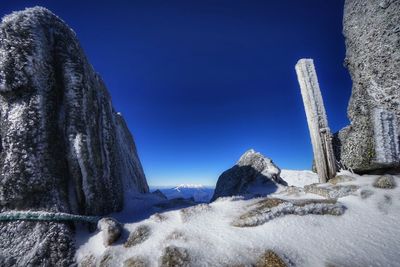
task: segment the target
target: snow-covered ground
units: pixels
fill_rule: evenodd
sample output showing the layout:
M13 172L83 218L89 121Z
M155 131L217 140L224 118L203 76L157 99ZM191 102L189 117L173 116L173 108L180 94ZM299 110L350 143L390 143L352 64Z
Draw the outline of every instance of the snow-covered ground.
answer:
M307 170L290 170L282 169L281 172L280 176L287 182L289 186L295 186L302 187L309 184L318 183L318 178L317 174L311 171Z
M103 246L101 233L96 232L90 235L81 228L77 233L78 250L76 256L78 261L90 254L96 257L98 262L107 254L113 256L108 258L113 266L123 266L124 260L135 256L143 259L151 266L159 266L162 254L167 246L174 246L186 249L190 259L190 266L230 266L237 265L250 266L267 250L271 249L286 259L288 263L298 266L399 266L400 254L400 177L396 176L395 180L399 186L393 189L381 189L371 186L378 176L369 175L359 176L345 172L340 174L355 177L354 181L340 183L340 185L355 185L361 188L351 194L337 200L347 208L342 216L322 215L288 215L276 218L258 226L252 227L238 227L231 225L234 220L254 207L262 198L244 200L239 197L231 197L220 199L210 204L202 204L192 207L188 210L174 209L165 210L152 206L158 201L152 196L149 201L145 199L132 199L130 204L121 214L114 214L118 219L123 218L125 233L117 243L107 248ZM302 185L316 182L316 176L306 171L283 171L282 175L289 185ZM123 245L129 234L135 231L140 226L146 226L150 229L149 238L140 244L127 248ZM269 197L285 199L322 199L321 196L303 192L291 194L281 189ZM162 215L150 216L157 212Z

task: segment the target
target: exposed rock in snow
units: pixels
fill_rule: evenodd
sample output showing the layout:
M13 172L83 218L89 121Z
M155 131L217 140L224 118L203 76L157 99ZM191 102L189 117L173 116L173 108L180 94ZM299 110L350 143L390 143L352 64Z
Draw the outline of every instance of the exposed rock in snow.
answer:
M14 13L3 18L0 29L0 137L2 146L0 153L0 211L21 210L28 210L59 212L90 215L100 215L119 210L123 207L124 192L144 193L149 190L136 150L134 142L122 117L115 112L112 106L111 99L103 82L88 62L73 31L59 18L46 9L37 7ZM0 242L0 258L21 266L32 265L45 265L64 266L72 263L73 250L71 229L65 223L23 222L1 222L1 240L9 240L9 242ZM24 227L24 231L16 230ZM28 242L21 242L27 238Z
M338 185L332 186L328 184L310 184L312 185L307 185L303 188L305 193L310 193L319 195L329 199L335 199L346 196L355 192L355 191L359 189L360 188L356 185Z
M172 246L167 246L161 258L161 261L160 266L163 267L189 267L190 265L190 259L188 251L184 248Z
M272 250L268 250L263 254L257 262L255 266L256 267L286 267L288 266L284 260L275 252Z
M356 179L351 176L347 175L338 175L328 181L330 183L334 185L338 184L339 183L350 182L355 180Z
M90 254L88 255L87 255L78 263L78 267L95 267L96 265L96 257L95 259L94 255Z
M115 256L112 251L113 250L106 250L101 257L99 262L98 265L100 267L112 267L116 265L114 263L115 259L114 255Z
M119 222L112 218L106 217L98 221L98 226L97 226L100 231L102 231L103 241L104 246L108 246L112 244L119 239L122 233L122 226Z
M133 232L130 234L127 240L124 244L124 247L128 248L142 243L148 239L151 233L151 230L149 226L145 225L141 225Z
M379 177L378 177L374 183L373 186L377 188L390 189L394 188L396 187L396 183L393 176L389 175L384 175Z
M400 112L400 71L400 45L399 41L400 35L400 1L383 0L379 1L369 0L346 0L344 11L344 33L346 40L346 55L345 64L349 69L353 82L353 88L348 110L348 114L351 124L339 132L335 137L336 156L344 165L353 169L358 172L369 172L381 169L400 168L399 140Z
M147 267L148 265L147 261L145 259L136 257L132 257L124 261L123 266L124 267Z
M232 226L243 227L249 227L258 226L278 217L291 214L304 216L308 214L321 215L334 215L336 216L344 214L345 208L342 204L337 203L336 200L328 200L320 199L322 200L307 199L292 201L274 198L267 198L258 202L254 205L255 207L243 214L232 222Z
M156 222L162 222L167 220L168 219L165 215L158 213L153 214L151 217L150 215L150 219L154 220Z
M274 164L272 160L263 156L261 153L255 152L252 148L243 154L235 166L224 172L221 175L218 179L215 191L211 201L213 201L220 197L232 196L235 195L258 194L266 194L274 192L277 189L279 184L287 185L285 181L280 176L280 169Z
M179 231L173 231L171 234L166 237L166 240L177 240L188 241L188 240L184 233L183 233Z

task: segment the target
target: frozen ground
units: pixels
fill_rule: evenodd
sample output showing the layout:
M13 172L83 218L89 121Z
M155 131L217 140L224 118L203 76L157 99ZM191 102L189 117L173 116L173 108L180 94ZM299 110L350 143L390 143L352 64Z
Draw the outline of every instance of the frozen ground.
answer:
M154 206L158 200L153 196L140 197L131 199L124 212L112 215L124 222L125 233L117 243L107 248L103 246L101 234L97 232L90 235L82 228L77 233L78 250L76 255L78 262L91 253L98 263L107 255L110 266L123 266L124 261L132 257L140 258L150 266L159 266L166 247L173 246L186 249L190 262L189 266L231 266L238 265L251 266L267 250L271 249L286 259L287 263L297 266L399 266L400 254L400 186L392 189L379 189L371 186L378 176L358 176L346 172L342 174L354 177L355 181L345 182L337 185L357 185L359 189L347 196L338 199L338 204L346 206L344 214L340 216L324 215L289 215L275 218L255 227L238 227L231 225L234 220L253 209L256 203L266 198L256 198L245 201L239 197L222 198L210 204L201 204L184 210L177 208L164 211ZM303 185L316 182L316 176L308 171L283 171L282 175L289 185ZM314 199L323 199L318 195L301 192L292 193L280 189L270 197L289 200ZM140 227L146 226L149 231L147 239L131 247L125 248L124 243L130 234ZM395 181L400 185L400 178L395 176Z

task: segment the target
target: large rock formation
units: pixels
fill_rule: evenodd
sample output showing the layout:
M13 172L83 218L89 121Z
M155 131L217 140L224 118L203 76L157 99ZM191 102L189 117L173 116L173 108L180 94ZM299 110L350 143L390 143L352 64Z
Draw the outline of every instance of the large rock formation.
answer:
M222 173L218 179L215 191L211 201L213 201L220 197L239 195L248 195L260 194L262 195L274 192L278 188L278 184L287 185L280 176L280 169L274 164L272 160L251 149L242 155L236 165Z
M124 195L129 191L136 193L148 193L148 186L138 157L133 139L121 115L115 112L111 103L111 99L103 82L88 62L79 44L75 34L63 21L46 9L37 7L14 13L3 18L0 28L0 211L23 210L48 211L93 215L100 215L120 210L123 205ZM0 266L65 266L71 264L74 253L71 225L53 222L31 222L16 221L0 223Z
M351 124L342 130L336 135L335 144L337 157L342 163L358 172L366 172L396 168L400 167L399 135L400 131L400 12L400 0L346 0L344 11L344 33L346 40L346 55L345 64L349 69L353 83L352 93L348 109L348 114Z

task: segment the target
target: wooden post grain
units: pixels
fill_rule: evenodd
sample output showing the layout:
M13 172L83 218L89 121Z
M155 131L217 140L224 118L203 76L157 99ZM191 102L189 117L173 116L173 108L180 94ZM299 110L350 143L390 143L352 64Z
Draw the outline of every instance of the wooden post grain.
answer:
M313 61L312 59L300 59L295 67L300 86L310 134L315 162L317 172L321 183L325 183L336 175L336 162L332 146L332 136L328 124L326 113L323 102Z

